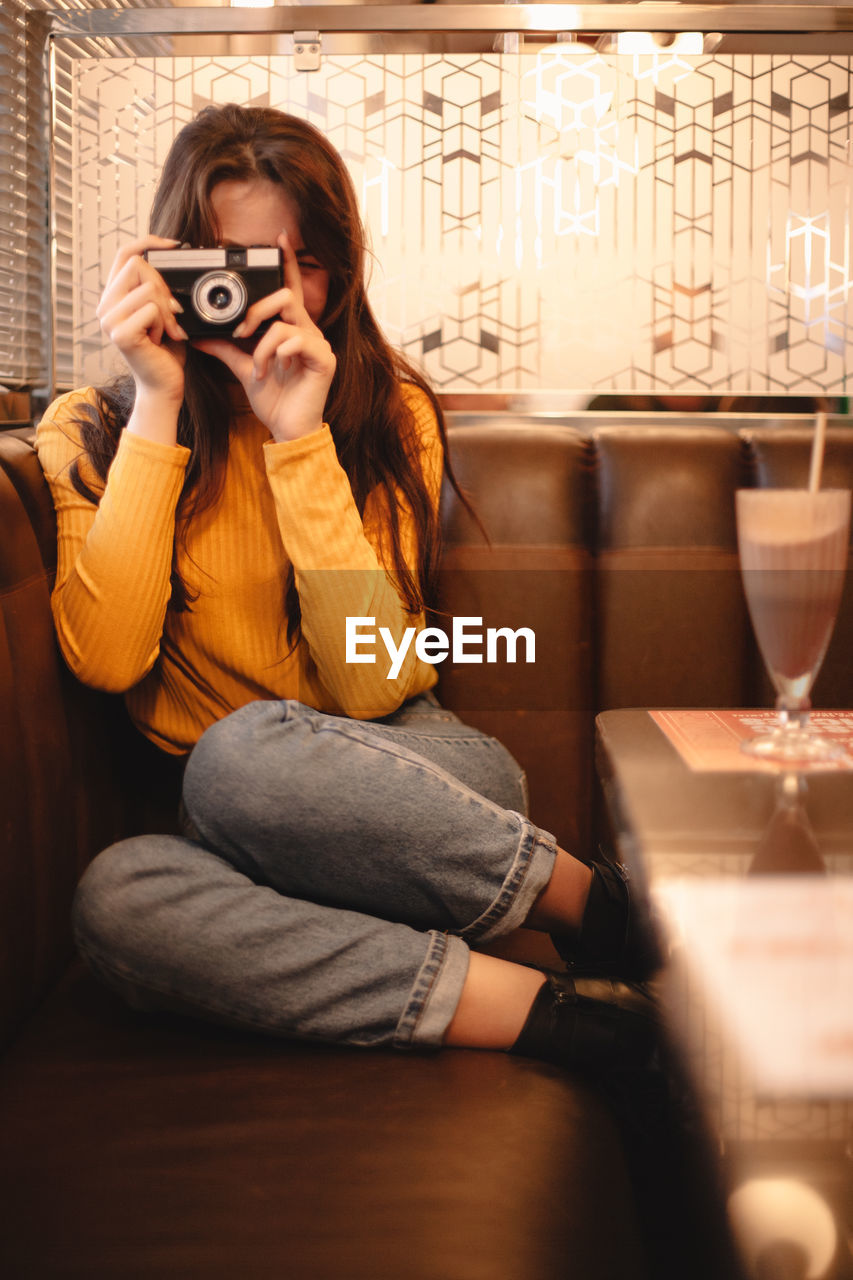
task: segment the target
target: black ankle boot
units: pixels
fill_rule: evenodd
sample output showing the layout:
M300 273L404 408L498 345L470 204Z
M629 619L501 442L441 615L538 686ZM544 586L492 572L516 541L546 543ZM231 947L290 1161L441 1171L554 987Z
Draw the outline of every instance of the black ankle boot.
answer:
M599 1073L603 1071L645 1068L651 1063L659 1044L657 1008L653 999L643 990L607 979L579 979L552 973L539 991L521 1033L509 1052L546 1061L574 1071Z
M573 975L603 975L617 977L627 981L645 981L662 965L663 957L649 903L639 899L623 864L610 861L594 861L589 864L592 871L592 881L580 928L552 933L552 941Z

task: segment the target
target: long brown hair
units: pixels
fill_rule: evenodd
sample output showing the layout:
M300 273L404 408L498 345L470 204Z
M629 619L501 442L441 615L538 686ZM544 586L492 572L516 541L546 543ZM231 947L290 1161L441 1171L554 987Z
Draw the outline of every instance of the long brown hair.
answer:
M176 137L165 162L152 207L149 231L194 246L216 245L219 234L211 204L211 192L221 181L265 179L280 185L297 209L304 246L329 273L328 297L320 325L338 360L324 411L360 514L372 490L382 494L388 516L393 567L406 607L416 614L426 606L434 585L440 547L440 525L421 470L413 415L401 393L401 382L414 383L428 396L436 415L446 458L446 433L440 405L421 373L387 343L368 304L365 287L365 237L353 184L341 157L321 132L305 121L272 108L244 108L232 105L204 108ZM222 412L224 365L188 346L184 398L178 421L178 442L191 450L178 511L183 521L214 503L223 483L230 424ZM132 408L135 382L127 375L98 390L98 408L80 425L85 452L96 474L104 480ZM396 490L410 508L417 532L418 564L412 568L403 561ZM290 644L299 636L300 610L292 569L285 587ZM171 608L188 609L189 594L176 569L176 550L173 560ZM73 479L77 489L96 502L97 497L75 467ZM446 471L453 486L458 490L446 459Z

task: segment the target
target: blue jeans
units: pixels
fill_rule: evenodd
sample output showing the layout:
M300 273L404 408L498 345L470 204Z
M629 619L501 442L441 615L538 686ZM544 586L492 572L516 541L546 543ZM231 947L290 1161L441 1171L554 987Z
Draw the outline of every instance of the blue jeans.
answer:
M551 877L556 849L554 839L527 820L524 775L500 743L465 725L428 695L415 699L387 719L367 722L326 715L293 701L252 702L205 732L189 758L182 787L187 837L146 835L118 843L97 856L80 882L74 908L75 940L93 969L137 1008L175 1010L276 1035L363 1045L438 1046L456 1009L468 968L469 948L520 926Z

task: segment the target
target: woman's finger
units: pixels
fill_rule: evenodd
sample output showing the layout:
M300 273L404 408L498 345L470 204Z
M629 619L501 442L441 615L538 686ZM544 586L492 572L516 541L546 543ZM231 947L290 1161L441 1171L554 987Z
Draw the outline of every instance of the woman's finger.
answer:
M148 284L151 290L160 300L164 308L169 308L172 296L161 275L143 259L137 256L130 259L103 292L96 309L96 315L98 319L121 303L122 299L139 287Z
M254 370L253 376L258 380L262 380L266 375L270 359L274 357L277 347L291 334L298 331L298 327L279 320L267 330L258 342L252 354Z
M313 374L321 374L331 379L336 363L334 354L329 344L318 331L311 331L302 326L289 326L282 323L274 327L268 336L273 348L262 351L256 348L254 354L254 376L256 380L261 380L268 375L270 360L281 362L288 369L292 360L298 358L303 369Z
M107 334L149 302L154 303L158 307L161 323L160 328L176 341L186 340L186 335L176 319L176 311L180 310L179 304L166 292L159 288L150 279L145 281L120 298L117 302L99 316L102 329Z
M257 301L249 307L243 320L233 331L233 336L239 339L251 337L263 321L275 318L283 318L286 322L295 323L299 318L302 304L297 300L289 287L285 287Z
M110 316L121 317L130 315L146 302L155 302L163 313L164 317L177 315L182 309L181 304L165 289L154 280L144 279L128 292L120 291L113 298L101 300L99 311L99 319L108 320Z
M150 341L159 345L163 335L163 326L161 313L154 301L146 304L131 316L119 322L107 334L120 351L130 351L144 341Z
M292 358L301 354L304 347L304 343L302 335L297 333L284 341L277 347L275 355L277 360L285 365L289 365Z
M308 319L304 306L304 297L301 272L298 261L285 232L278 236L278 244L282 251L283 261L284 287L256 302L248 309L243 321L233 330L233 337L240 339L250 337L262 321L278 315L286 322L296 324Z
M206 354L213 356L221 360L241 382L245 385L252 376L253 364L253 359L251 354L244 351L232 342L224 339L214 338L192 339L192 346Z
M140 257L147 249L175 247L179 244L180 240L148 235L131 242L119 249L114 258L107 279L107 288L132 257Z
M286 234L283 230L279 236L277 242L283 254L284 274L284 285L291 290L300 307L304 306L304 298L301 273L298 261Z

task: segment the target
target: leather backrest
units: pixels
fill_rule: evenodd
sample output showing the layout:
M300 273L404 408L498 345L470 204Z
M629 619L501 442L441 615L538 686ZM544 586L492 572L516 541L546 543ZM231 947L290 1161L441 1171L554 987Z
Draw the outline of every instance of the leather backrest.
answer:
M122 803L111 766L107 727L115 713L114 701L84 688L71 678L60 657L53 630L49 599L55 566L56 538L52 501L31 445L18 436L0 432L0 761L2 847L0 851L0 1044L54 982L71 953L67 914L74 886L88 859L114 837Z
M755 675L755 657L739 572L733 493L748 477L739 436L714 426L689 429L660 426L602 428L595 432L597 519L595 538L597 574L597 710L639 706L739 706L748 702Z
M590 793L592 764L592 575L588 540L589 444L579 432L559 425L496 419L493 424L448 429L451 457L459 483L472 499L489 541L446 485L444 509L446 547L441 578L441 605L448 613L483 618L483 628L531 629L535 636L535 664L503 661L473 665L444 664L440 669L439 697L464 719L500 739L527 770L532 813L537 823L572 848L584 847L589 837L589 806L577 799Z

